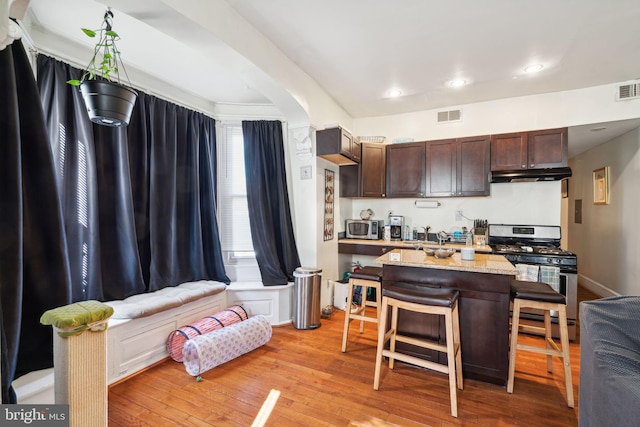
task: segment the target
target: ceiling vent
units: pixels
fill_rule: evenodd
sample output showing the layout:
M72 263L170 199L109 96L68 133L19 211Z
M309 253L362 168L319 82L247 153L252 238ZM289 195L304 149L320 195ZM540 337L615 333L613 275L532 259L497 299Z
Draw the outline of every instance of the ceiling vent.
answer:
M624 100L635 99L640 98L640 83L626 83L618 86L617 94L616 99L619 100Z
M460 122L461 120L461 110L457 110L443 111L437 112L437 123L456 122Z

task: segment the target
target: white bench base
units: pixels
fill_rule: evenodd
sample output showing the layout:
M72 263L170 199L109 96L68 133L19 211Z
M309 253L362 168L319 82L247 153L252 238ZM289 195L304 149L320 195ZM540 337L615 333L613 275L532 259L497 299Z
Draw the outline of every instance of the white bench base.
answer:
M157 362L169 357L166 347L166 339L172 332L185 325L222 310L227 307L226 296L226 290L217 294L205 297L171 309L148 316L131 319L110 319L107 334L107 346L108 350L107 371L108 384L111 384L137 372Z
M282 325L290 323L292 318L293 288L293 282L286 285L272 286L265 286L260 282L232 282L227 288L227 301L229 305L241 305L249 312L251 316L261 314L267 317L271 325Z
M110 319L107 334L108 358L107 356L108 384L116 382L168 357L166 349L166 340L170 333L182 326L223 309L231 305L242 305L251 316L261 314L266 315L272 325L283 325L291 322L293 296L293 282L286 285L265 287L261 282L234 282L219 294L208 296L168 310L148 316L134 319ZM32 372L14 381L13 384L19 404L54 404L54 379L53 368Z

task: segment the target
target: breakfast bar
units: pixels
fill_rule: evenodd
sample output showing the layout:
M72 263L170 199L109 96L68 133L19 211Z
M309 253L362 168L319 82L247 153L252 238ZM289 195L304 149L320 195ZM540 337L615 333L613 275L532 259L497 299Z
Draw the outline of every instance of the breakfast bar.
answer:
M382 289L394 283L401 283L419 286L452 288L460 292L459 309L463 370L464 377L502 385L506 384L508 370L510 281L518 273L514 266L502 255L475 253L474 260L463 260L459 251L446 258L438 258L428 255L422 250L395 249L377 258L375 262L383 265ZM399 317L398 330L403 333L444 343L444 327L438 316L415 313L401 313ZM446 360L439 360L443 356L439 353L399 343L397 349L415 356L446 364Z

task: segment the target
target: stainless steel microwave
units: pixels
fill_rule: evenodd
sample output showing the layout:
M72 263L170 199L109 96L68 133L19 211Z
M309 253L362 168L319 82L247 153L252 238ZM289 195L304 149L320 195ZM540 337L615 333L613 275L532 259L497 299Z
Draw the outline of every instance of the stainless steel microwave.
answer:
M346 238L363 239L376 240L381 239L384 228L384 220L370 220L348 219L346 221L345 232Z

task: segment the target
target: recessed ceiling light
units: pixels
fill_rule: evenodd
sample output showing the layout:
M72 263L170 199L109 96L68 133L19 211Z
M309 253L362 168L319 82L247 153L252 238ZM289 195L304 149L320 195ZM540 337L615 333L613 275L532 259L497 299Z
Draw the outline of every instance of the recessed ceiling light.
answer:
M399 89L392 89L387 92L387 97L392 98L398 97L402 95L404 93Z
M467 81L463 79L456 79L452 80L447 84L451 87L461 87L467 84Z
M544 67L542 64L533 64L526 67L525 66L524 72L527 73L533 73L541 71Z

